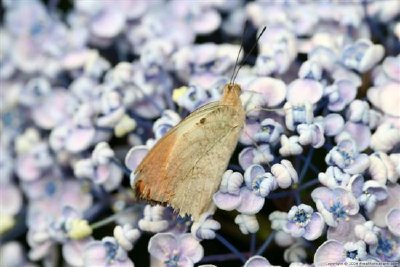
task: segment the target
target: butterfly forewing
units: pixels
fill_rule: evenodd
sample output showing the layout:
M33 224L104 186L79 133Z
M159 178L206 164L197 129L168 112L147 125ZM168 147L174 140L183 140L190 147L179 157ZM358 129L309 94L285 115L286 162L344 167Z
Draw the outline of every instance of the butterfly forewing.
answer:
M223 174L227 167L230 158L236 146L240 131L244 122L244 112L239 100L237 104L221 102L216 102L206 105L192 113L184 120L168 132L166 136L161 139L149 153L136 170L135 186L140 196L148 200L170 205L182 215L187 214L192 215L193 219L197 220L200 214L208 210L214 193L218 188Z

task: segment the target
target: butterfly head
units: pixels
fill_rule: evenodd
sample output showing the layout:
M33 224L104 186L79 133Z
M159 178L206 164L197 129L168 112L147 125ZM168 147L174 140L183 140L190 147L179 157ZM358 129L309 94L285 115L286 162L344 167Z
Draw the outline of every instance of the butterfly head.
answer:
M242 92L240 85L238 84L233 83L229 83L224 86L224 87L222 99L222 103L228 105L241 105L240 98L241 90Z

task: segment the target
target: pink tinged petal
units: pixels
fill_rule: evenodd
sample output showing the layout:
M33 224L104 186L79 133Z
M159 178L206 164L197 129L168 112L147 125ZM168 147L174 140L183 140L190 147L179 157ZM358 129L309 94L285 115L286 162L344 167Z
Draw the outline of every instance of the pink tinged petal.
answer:
M382 67L386 75L392 79L398 82L400 82L400 56L396 56L398 57L386 57L382 65Z
M36 166L36 162L35 158L31 155L27 155L25 156L21 156L17 158L16 171L17 175L21 180L26 181L32 181L38 179L41 173L39 168Z
M245 147L239 154L239 163L241 167L245 170L246 169L251 165L253 164L254 156L254 148L252 147Z
M71 152L76 153L76 152L80 152L88 148L92 143L95 137L95 132L94 128L76 128L72 130L67 138L65 145L66 149Z
M317 200L321 201L323 205L325 208L329 208L330 206L331 200L332 202L335 198L334 194L333 194L332 190L326 187L320 187L315 189L314 189L311 194L311 196L314 202L317 202Z
M167 256L171 252L179 247L179 243L175 236L173 234L169 233L158 233L152 237L149 241L148 246L148 250L151 255L159 260L164 261L168 259Z
M98 184L101 184L105 182L110 176L111 171L110 170L111 166L108 164L104 165L99 165L96 169L96 174L94 178L93 176L93 181Z
M93 241L86 245L84 252L84 266L90 267L101 266L105 266L107 262L107 253L106 249L104 245L101 241Z
M252 82L247 89L250 91L256 92L261 94L265 103L269 107L273 107L278 105L285 100L286 92L286 85L281 80L267 77L261 77Z
M334 86L336 86L337 92L339 95L339 99L336 101L330 102L328 105L328 109L332 111L340 111L353 100L355 99L357 92L357 87L354 81L349 80L345 79L342 79L335 82Z
M134 265L132 261L128 258L122 261L117 261L119 260L112 261L112 263L108 266L106 267L134 267Z
M371 137L371 133L370 128L366 125L358 123L351 122L347 122L345 125L344 130L345 131L350 134L350 135L357 145L358 151L362 151L368 148L370 141Z
M29 259L33 261L36 261L43 258L47 255L48 255L52 247L54 248L54 246L53 242L49 241L45 241L47 242L41 243L41 244L31 248L28 255Z
M375 209L369 213L368 212L368 217L374 222L376 226L381 227L386 227L386 216L390 210L394 207L400 207L400 185L396 184L388 186L387 185L388 193L388 198L382 201L377 203Z
M336 227L328 227L327 236L328 239L332 239L340 241L344 243L347 242L354 242L358 240L358 238L355 233L355 229L354 231L356 225L362 224L366 221L364 217L362 215L358 214L354 216L349 216L348 220L342 220L338 221L338 223Z
M242 200L242 196L239 194L240 195L235 195L227 193L223 193L219 191L213 195L213 200L215 204L218 208L223 210L230 211L236 209L240 205Z
M84 249L86 245L92 241L90 238L86 239L77 241L73 240L74 241L67 241L62 247L62 251L63 259L69 264L73 266L84 266Z
M163 100L163 96L159 94L156 95L153 95L151 101L145 99L136 103L135 104L135 110L139 116L149 119L153 119L161 115L161 111L165 109L165 101Z
M48 130L54 127L60 123L65 118L67 113L65 111L68 99L70 97L66 90L56 90L46 98L42 104L38 106L33 109L32 117L37 125L42 128Z
M15 186L11 184L0 184L0 212L9 215L16 215L20 210L22 206L22 195L18 188L18 187Z
M256 195L246 187L242 187L244 188L241 188L240 195L242 199L240 205L235 209L241 213L248 215L250 215L258 213L262 208L265 202L265 198Z
M192 26L195 32L199 34L206 34L210 33L214 31L220 26L221 22L221 16L214 10L209 10L202 14L194 21L193 20Z
M400 117L400 107L398 103L400 103L400 98L399 87L398 83L391 82L384 85L380 87L373 87L368 90L367 95L368 98L374 106L380 109L388 115L396 117Z
M368 180L364 185L364 190L368 190L369 193L374 195L375 196L377 201L381 201L385 200L388 196L388 191L386 186L384 185L383 185L377 181L373 180Z
M365 154L359 154L355 159L353 163L349 166L348 167L343 169L346 172L350 174L358 174L362 173L368 168L369 164L369 157Z
M80 50L69 52L63 58L61 63L63 68L67 70L72 70L77 69L83 67L85 63L86 63L90 55L90 50L86 49L88 50Z
M345 254L346 256L345 250L343 244L338 241L334 240L328 240L323 243L316 251L314 255L314 264L317 266L324 266L328 264L335 264L342 263L346 260Z
M325 223L320 213L316 212L312 214L310 221L306 226L305 228L305 232L303 235L304 238L311 241L316 239L320 237L321 236L324 229Z
M194 266L194 262L191 260L190 259L190 258L185 256L181 256L179 259L178 264L179 267L192 267ZM164 263L159 267L165 267L166 265ZM157 267L156 265L155 267Z
M193 263L195 263L199 261L203 258L204 252L203 248L199 242L199 241L194 238L191 234L183 234L179 239L178 243L179 243L181 255L184 256L188 257Z
M97 120L97 124L98 126L107 127L114 127L121 119L125 114L125 108L123 107L119 107L118 109L114 110L114 111L100 117L99 116Z
M322 84L318 82L313 80L303 79L298 79L289 84L286 97L288 102L292 104L299 104L307 102L314 104L318 102L321 98L323 94L323 89Z
M365 72L372 68L377 62L381 60L384 54L384 50L383 46L378 44L379 45L373 45L368 49L367 50L362 59L359 66L359 71L361 72Z
M261 165L257 164L253 164L247 168L244 174L244 179L247 187L250 189L253 187L253 182L255 178L264 174L265 172L264 168Z
M386 218L386 223L388 227L389 230L395 235L399 237L400 237L400 208L393 208L387 213Z
M246 121L245 125L243 128L239 141L243 144L248 145L252 145L254 142L252 138L259 130L260 129L260 125L258 122L250 121Z
M107 179L103 185L105 189L109 192L117 188L120 184L123 177L123 173L120 167L119 167L114 164L112 164L111 167L111 172L109 178L111 179Z
M342 116L338 114L334 113L330 113L332 114L328 114L324 119L324 133L328 136L334 136L338 134L343 130L344 126L344 120Z
M305 229L302 227L293 222L289 221L284 227L285 232L286 232L290 234L294 237L301 237L305 233Z
M265 267L272 266L266 258L256 255L258 256L254 256L248 259L243 267Z
M142 145L144 146L136 146L131 149L130 149L125 158L125 165L132 171L134 171L144 158L148 152L149 150L146 146Z
M354 196L358 198L363 193L364 179L362 175L355 175L351 177L349 182L348 187L353 194Z
M345 206L347 214L351 215L355 215L359 210L359 205L357 200L350 191L347 190L340 187L333 189L334 193L334 199L337 199Z
M101 38L110 38L114 37L121 32L125 24L125 18L122 12L111 8L105 9L100 13L96 15L94 19L91 21L90 30L97 36Z

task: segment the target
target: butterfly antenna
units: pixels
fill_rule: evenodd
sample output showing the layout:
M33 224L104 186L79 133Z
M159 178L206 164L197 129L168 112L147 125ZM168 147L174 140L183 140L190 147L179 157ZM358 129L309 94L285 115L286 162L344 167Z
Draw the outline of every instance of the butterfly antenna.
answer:
M238 53L237 56L233 71L230 81L230 84L232 84L232 83L236 69L237 68L240 54L243 48L243 42L246 31L246 25L244 25L242 36L240 48Z
M243 62L247 62L246 61L251 54L251 53L257 46L259 40L265 31L266 30L266 26L265 25L261 32L258 36L255 43L254 44L250 50L245 57L243 61ZM238 74L240 70L243 66L244 65L240 65L240 66L236 72L236 75L234 72L234 77L232 82L234 83L234 81L235 81ZM234 71L236 69L236 65L235 67Z

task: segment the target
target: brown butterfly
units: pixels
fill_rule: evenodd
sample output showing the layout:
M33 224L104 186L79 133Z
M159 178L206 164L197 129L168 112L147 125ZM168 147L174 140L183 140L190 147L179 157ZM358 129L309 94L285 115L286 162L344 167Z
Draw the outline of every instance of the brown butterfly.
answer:
M230 82L224 86L223 94L220 101L210 103L196 110L174 127L163 137L157 143L149 152L135 171L134 188L139 196L149 201L171 206L182 215L189 214L196 222L202 213L207 211L211 207L213 194L217 191L232 154L237 144L241 130L245 121L245 112L240 99L241 89L240 85ZM265 27L257 39L264 33Z

